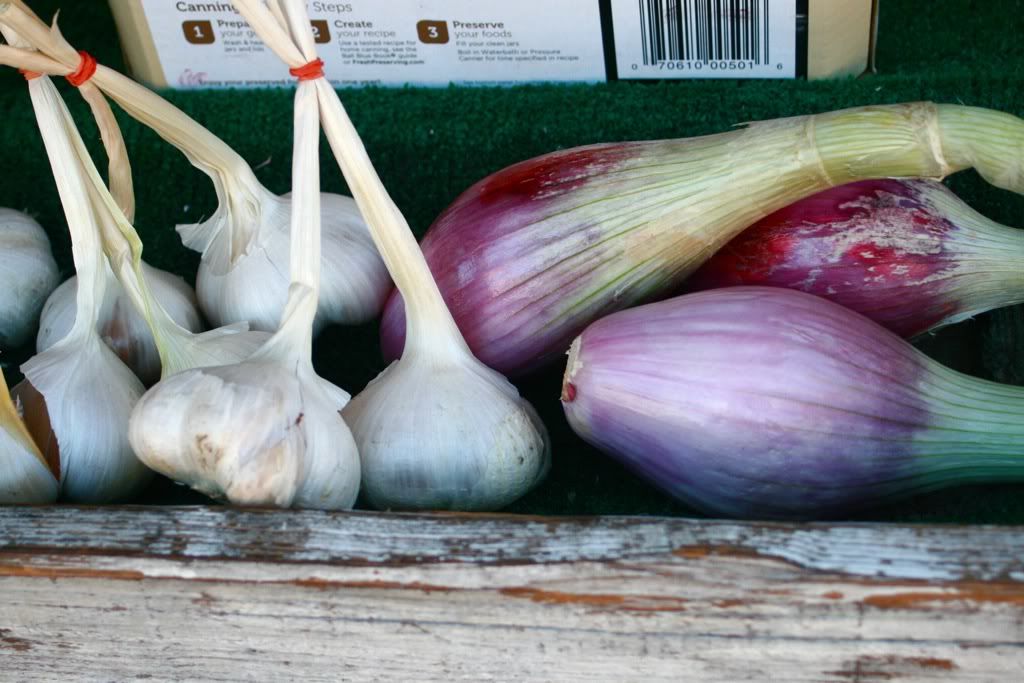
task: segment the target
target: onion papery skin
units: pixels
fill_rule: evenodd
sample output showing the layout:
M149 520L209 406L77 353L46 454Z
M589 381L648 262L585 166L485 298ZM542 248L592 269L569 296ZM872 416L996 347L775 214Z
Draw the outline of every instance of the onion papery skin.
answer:
M685 282L688 292L742 285L785 287L824 297L867 316L903 337L910 338L986 311L1024 301L1024 231L1002 226L979 215L938 181L885 179L861 181L826 190L769 215L730 241Z
M832 302L798 291L759 287L737 287L696 293L616 313L590 325L572 344L562 390L562 405L573 431L677 498L711 515L745 518L832 518L868 506L951 485L1024 480L1024 389L968 377L933 362L896 335L864 317Z

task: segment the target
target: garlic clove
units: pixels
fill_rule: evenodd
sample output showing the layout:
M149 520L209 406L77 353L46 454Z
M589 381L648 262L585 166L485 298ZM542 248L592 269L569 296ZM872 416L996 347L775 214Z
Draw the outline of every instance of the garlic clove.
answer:
M351 508L358 492L358 459L350 432L338 413L338 398L325 391L321 384L276 362L260 357L243 363L189 370L164 379L141 398L132 415L128 436L136 452L150 468L208 495L244 505L296 506L326 509Z
M145 390L140 381L95 334L87 334L57 345L35 356L21 366L26 379L14 390L25 406L26 424L36 443L47 457L56 459L62 498L76 502L101 503L127 499L138 493L149 481L152 474L133 453L127 438L128 420L132 409Z
M277 197L264 190L260 201L262 218L259 230L241 251L226 228L204 242L192 236L194 226L178 226L187 246L203 246L203 256L197 278L197 293L201 308L211 323L217 326L243 321L248 322L253 330L276 331L285 307L289 283L289 245L290 195ZM391 286L391 281L354 201L342 195L322 193L320 197L322 221L321 285L314 335L326 324L361 324L376 317L382 308Z
M3 373L0 371L0 434L0 504L39 503L49 503L56 500L59 488L57 479L40 452L11 399Z
M310 366L299 370L303 375L301 383L310 400L306 401L303 419L307 445L306 470L293 503L296 507L318 509L351 509L355 503L360 487L361 463L355 440L341 413L351 397L347 392L316 375Z
M455 362L408 355L388 367L341 411L356 440L362 462L363 494L375 509L410 509L493 510L509 505L541 481L550 467L551 450L547 432L534 410L505 378L467 355Z
M146 320L137 310L108 265L104 269L107 277L106 292L99 315L97 330L103 340L128 367L148 386L160 378L161 366L158 350ZM154 296L177 324L193 332L203 329L203 323L197 309L195 294L183 279L175 275L143 263L143 272ZM57 288L46 302L40 320L40 327L37 339L37 352L46 351L69 333L75 319L77 284L77 277L72 277Z
M30 338L44 303L59 281L59 272L51 252L49 240L40 225L26 214L8 208L0 208L0 348L18 347Z

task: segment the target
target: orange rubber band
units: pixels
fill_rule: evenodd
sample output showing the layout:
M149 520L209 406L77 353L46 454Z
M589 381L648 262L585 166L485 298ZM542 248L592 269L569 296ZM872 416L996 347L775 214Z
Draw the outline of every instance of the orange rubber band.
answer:
M83 85L92 77L95 72L97 67L97 60L87 52L83 50L78 52L81 57L81 61L76 71L66 76L66 80L74 86L79 88Z
M23 75L26 81L33 80L42 76L43 74L39 72L32 71L24 69L19 69L19 73Z
M289 73L300 81L313 80L324 76L323 69L323 61L318 58L300 67L289 69Z

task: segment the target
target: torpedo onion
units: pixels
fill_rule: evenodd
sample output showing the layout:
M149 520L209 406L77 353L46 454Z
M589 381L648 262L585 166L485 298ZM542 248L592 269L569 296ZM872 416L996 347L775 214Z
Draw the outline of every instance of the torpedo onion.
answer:
M191 163L212 178L220 206L206 221L177 228L185 246L202 253L196 287L200 305L209 322L218 325L247 321L254 330L276 330L288 297L289 227L292 198L275 195L263 187L246 161L221 140L158 95L111 69L99 64L91 81L130 114L185 154ZM324 192L319 198L323 220L323 281L320 292L316 330L326 323L358 324L377 317L391 284L352 198ZM55 24L51 30L20 2L0 3L0 22L13 27L30 43L53 59L39 62L35 68L49 74L65 75L76 70L82 57L62 37Z
M396 286L410 298L410 333L402 357L386 369L343 409L358 444L362 465L362 493L368 503L377 508L421 509L434 508L486 510L500 508L520 497L540 481L549 469L550 449L547 433L535 412L507 380L478 361L468 349L442 299L406 221L386 191L337 95L324 77L314 78L324 131ZM299 0L286 0L282 8L272 1L269 10L256 0L235 0L234 4L268 46L297 74L317 60L304 4ZM287 16L291 37L271 13L276 9L279 16Z
M23 423L21 417L11 399L4 374L0 368L0 504L35 503L50 503L56 500L59 489L57 480Z
M571 427L580 437L615 457L675 497L707 513L735 517L810 518L841 515L856 509L958 484L1024 480L1024 389L973 378L947 369L873 321L830 301L798 291L761 287L736 287L700 292L616 313L592 324L572 343L562 389L562 404Z
M988 310L1024 301L1024 231L1003 226L980 215L939 182L928 180L885 180L860 181L821 192L777 211L742 232L707 261L686 281L685 288L692 291L739 285L762 285L796 289L829 299L858 312L905 337L912 337L968 318Z
M1016 191L1024 190L1020 150L1024 142L1024 121L1003 113L965 106L914 103L873 106L751 124L726 133L691 139L594 145L560 151L516 164L482 180L463 193L432 225L421 245L435 279L472 351L489 366L511 375L522 374L558 357L589 321L674 290L699 265L743 229L773 211L828 187L870 177L922 176L939 178L972 165L993 184ZM401 303L393 293L382 322L383 349L387 358L396 357L404 327Z
M74 324L68 334L52 347L32 357L20 367L26 378L12 391L22 405L25 424L46 460L56 464L63 499L84 502L105 502L128 499L141 490L153 475L133 454L126 435L130 412L145 388L128 367L101 341L97 331L97 320L106 285L104 258L95 217L69 138L68 122L71 118L48 76L29 81L30 95L72 236L72 250L79 283Z
M49 239L41 226L28 215L11 209L0 208L0 348L11 348L19 346L31 338L45 301L59 283L59 272L51 252Z
M129 437L140 458L159 472L214 497L222 497L234 503L329 509L351 508L359 489L359 458L353 438L339 412L350 396L314 373L311 356L313 323L317 310L320 265L319 136L317 95L312 83L300 83L295 95L295 114L290 264L291 282L288 305L278 331L248 359L240 363L184 371L162 380L145 394L133 412Z

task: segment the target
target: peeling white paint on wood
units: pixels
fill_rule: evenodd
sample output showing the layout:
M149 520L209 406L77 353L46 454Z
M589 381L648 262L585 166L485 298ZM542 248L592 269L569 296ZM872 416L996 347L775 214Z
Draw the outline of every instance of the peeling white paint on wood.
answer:
M403 515L267 511L224 508L47 508L0 508L0 678L14 680L129 680L148 675L154 680L400 680L733 681L1020 680L1024 674L1024 529L1001 527L752 524L656 518L545 519L489 515Z

